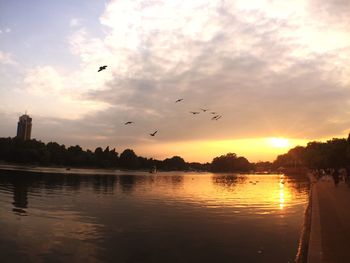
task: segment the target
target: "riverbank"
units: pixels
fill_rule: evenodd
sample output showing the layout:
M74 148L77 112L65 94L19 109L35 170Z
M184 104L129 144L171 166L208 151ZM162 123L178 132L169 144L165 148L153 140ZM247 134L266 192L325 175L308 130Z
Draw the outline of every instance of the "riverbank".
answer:
M304 220L303 225L300 236L297 254L296 256L295 263L303 263L307 262L308 253L309 247L309 243L311 228L311 220L312 192L312 187L310 187L309 194L309 200L304 212ZM309 177L310 183L311 185L311 177Z
M141 169L122 169L102 168L80 167L81 168L73 167L64 167L46 166L28 165L16 164L0 163L0 170L21 171L31 172L38 173L46 173L53 174L51 173L66 174L83 174L112 175L116 175L123 174L131 172L133 174L149 174L150 172L149 170ZM207 173L207 171L199 171L187 170L183 171L177 170L172 171L170 170L157 170L160 172L169 172L200 173Z
M77 168L55 167L38 166L30 165L26 165L6 164L0 164L0 170L21 171L31 172L38 173L42 173L69 174L96 174L100 175L103 174L108 174L112 175L120 173L125 173L125 170L110 169L94 168ZM146 172L144 171L135 171L138 172Z
M339 182L336 186L331 176L325 176L318 180L311 178L311 198L310 202L311 212L311 219L310 236L308 246L307 262L310 263L335 262L350 262L350 255L348 251L348 247L350 243L350 189L347 183L343 181Z

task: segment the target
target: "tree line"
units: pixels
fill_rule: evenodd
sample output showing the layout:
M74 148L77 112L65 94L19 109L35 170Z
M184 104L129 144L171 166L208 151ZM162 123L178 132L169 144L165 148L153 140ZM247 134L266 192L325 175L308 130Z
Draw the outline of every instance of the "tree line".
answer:
M290 150L285 154L279 155L272 165L275 169L279 167L306 167L310 169L329 169L350 168L350 133L348 138L334 138L325 142L316 142L318 141L309 142L305 147L301 146L298 146Z
M224 172L276 171L281 168L296 168L300 167L312 169L343 168L350 168L350 133L348 138L334 138L325 142L312 141L305 146L298 146L291 149L286 153L278 156L274 162L263 162L251 163L244 157L237 156L235 153L229 153L214 158L211 163L186 162L182 157L176 156L162 160L137 156L132 149L126 149L120 154L114 149L97 147L94 151L88 150L84 150L79 145L66 147L55 142L44 143L35 139L24 141L18 138L0 138L0 161L12 163L72 167L109 168L136 169L149 169L155 166L161 170L192 170L201 171Z
M104 168L141 169L150 169L154 166L161 170L190 170L203 171L226 172L247 172L253 169L253 165L244 157L238 157L235 153L230 153L214 158L211 163L186 162L183 158L176 156L162 160L137 156L132 149L126 149L120 154L114 149L110 149L108 145L105 149L98 147L93 151L89 150L83 150L80 145L66 147L55 142L50 142L46 144L40 141L34 139L24 141L18 138L8 138L0 138L0 160L8 163L29 164L48 166L75 167Z

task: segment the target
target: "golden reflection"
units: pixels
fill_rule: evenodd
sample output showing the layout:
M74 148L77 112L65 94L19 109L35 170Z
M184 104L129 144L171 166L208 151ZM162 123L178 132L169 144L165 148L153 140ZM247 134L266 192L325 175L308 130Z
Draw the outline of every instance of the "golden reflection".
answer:
M284 176L276 174L272 175L213 175L209 173L205 175L189 175L184 177L184 181L182 187L178 188L173 188L171 192L167 189L158 189L149 194L163 195L168 200L174 199L212 208L221 207L232 207L237 213L239 209L244 208L252 213L265 214L283 210L291 203L293 194L296 190L286 181ZM162 180L160 177L156 180Z
M284 198L284 185L280 183L280 189L279 193L280 197L280 202L279 206L281 210L282 208L283 210L285 201Z
M279 188L280 204L280 209L282 210L284 207L285 200L284 197L285 196L284 193L284 175L282 174L280 175Z

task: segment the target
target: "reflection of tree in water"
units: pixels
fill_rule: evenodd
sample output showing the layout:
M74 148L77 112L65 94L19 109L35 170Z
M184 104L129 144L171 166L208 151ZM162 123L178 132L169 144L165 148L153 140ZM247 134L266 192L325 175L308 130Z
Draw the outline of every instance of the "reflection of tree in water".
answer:
M157 181L163 181L161 182L167 185L171 185L176 188L182 186L184 181L184 179L182 175L167 175L159 176L160 175L153 177L153 178L152 182Z
M121 175L119 178L119 183L123 192L131 192L133 189L135 185L136 181L135 176L131 175Z
M22 175L25 173L18 171L0 171L0 186L11 191L13 195L12 210L16 215L26 215L28 206L28 194L29 188L31 188L33 184L33 180L29 174L28 177Z
M310 189L310 185L309 180L306 175L302 174L290 175L284 174L283 177L284 181L288 183L288 187L295 193L302 194L309 191Z
M183 185L183 180L184 182L183 176L176 175L178 176L173 175L175 176L171 176L171 181L174 187L175 186L177 187Z
M246 181L246 177L242 175L237 175L231 174L233 175L214 175L212 178L213 184L221 187L231 191L233 190L236 184L241 184L245 182Z
M36 194L44 192L50 194L54 192L60 193L61 190L76 191L80 189L81 185L86 186L92 186L95 191L99 193L113 193L116 179L115 175L97 175L93 176L89 175L67 174L52 174L23 171L5 171L7 172L0 171L0 185L4 186L13 192L13 207L12 209L15 214L22 215L26 215L30 197L31 194L36 193ZM125 182L130 185L130 179Z
M25 215L26 213L26 209L28 205L28 192L29 184L27 180L21 181L23 180L19 180L16 178L12 181L13 189L13 197L14 203L13 201L14 208L12 209L15 214L21 215Z
M69 175L64 175L64 182L65 186L71 187L69 188L76 191L79 191L81 184L81 183L83 180L82 176L80 175L73 175L67 174Z
M115 183L116 181L116 177L113 175L97 175L93 176L93 187L94 191L98 193L109 194L113 194L114 190Z

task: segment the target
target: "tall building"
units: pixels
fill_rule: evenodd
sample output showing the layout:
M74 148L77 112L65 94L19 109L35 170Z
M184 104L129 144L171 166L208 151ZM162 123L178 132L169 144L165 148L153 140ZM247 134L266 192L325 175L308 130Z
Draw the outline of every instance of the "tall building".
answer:
M32 119L32 118L29 117L29 115L25 114L19 117L19 119L17 129L17 137L22 139L25 140L30 140L31 138Z

